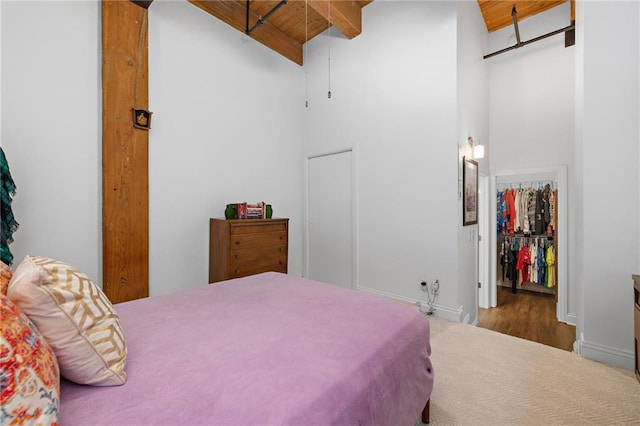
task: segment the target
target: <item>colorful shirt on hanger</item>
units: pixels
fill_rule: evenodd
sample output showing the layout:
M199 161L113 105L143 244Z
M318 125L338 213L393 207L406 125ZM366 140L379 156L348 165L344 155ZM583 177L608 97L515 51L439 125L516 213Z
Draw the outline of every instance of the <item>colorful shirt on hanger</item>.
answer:
M548 246L546 254L546 263L547 267L546 274L546 279L545 283L547 288L551 288L555 286L555 282L554 265L555 261L554 248L553 246Z

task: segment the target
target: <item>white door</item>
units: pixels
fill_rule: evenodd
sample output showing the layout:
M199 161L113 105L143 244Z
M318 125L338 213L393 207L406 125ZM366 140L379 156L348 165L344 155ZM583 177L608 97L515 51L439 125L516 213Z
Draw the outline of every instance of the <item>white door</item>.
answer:
M346 151L309 158L308 163L308 242L308 277L315 280L338 285L348 288L353 288L353 242L352 187L352 151Z

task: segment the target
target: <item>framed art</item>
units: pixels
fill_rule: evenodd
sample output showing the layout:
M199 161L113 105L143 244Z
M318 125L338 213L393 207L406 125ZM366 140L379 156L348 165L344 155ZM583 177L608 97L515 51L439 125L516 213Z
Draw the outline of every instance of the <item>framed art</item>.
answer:
M463 195L462 199L463 213L463 226L478 224L478 163L472 159L468 159L465 155L463 158Z

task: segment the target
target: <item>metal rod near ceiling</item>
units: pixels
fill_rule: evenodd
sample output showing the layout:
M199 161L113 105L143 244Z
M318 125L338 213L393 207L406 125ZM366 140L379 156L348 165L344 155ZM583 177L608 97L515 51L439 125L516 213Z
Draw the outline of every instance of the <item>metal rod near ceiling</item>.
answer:
M516 46L519 46L521 44L521 40L519 30L517 16L517 12L515 4L514 3L512 10L512 18L515 30L517 43L516 42Z
M271 16L280 8L286 4L288 0L282 0L275 6L264 16L259 18L253 27L249 28L250 4L250 0L246 0L246 29L245 34L250 35L258 27L264 24L265 21Z

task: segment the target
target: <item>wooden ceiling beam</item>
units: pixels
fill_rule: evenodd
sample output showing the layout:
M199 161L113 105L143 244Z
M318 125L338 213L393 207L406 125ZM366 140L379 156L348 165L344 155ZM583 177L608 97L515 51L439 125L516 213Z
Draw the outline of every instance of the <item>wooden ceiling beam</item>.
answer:
M300 65L303 65L303 53L302 44L277 28L265 20L264 24L251 33L250 37L287 58ZM246 29L246 8L244 4L234 0L189 0L189 2L215 17L223 21L239 31L245 33ZM250 12L251 18L251 23L257 21L260 17L253 12Z
M336 0L332 1L326 0L308 0L308 7L311 8L343 33L344 36L351 39L359 35L362 30L362 19L361 6L352 1L342 1Z

